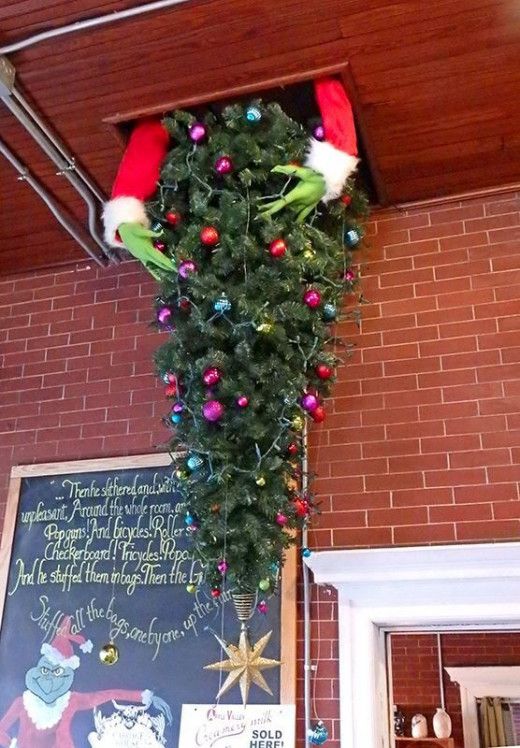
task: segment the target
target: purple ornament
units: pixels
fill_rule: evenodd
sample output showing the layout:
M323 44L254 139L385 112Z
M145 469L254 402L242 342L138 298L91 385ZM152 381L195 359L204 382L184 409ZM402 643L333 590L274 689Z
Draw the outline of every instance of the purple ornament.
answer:
M172 313L171 309L167 307L161 307L157 313L157 318L160 324L166 325L171 317Z
M260 614L266 615L268 611L269 607L267 602L264 600L260 600L257 606L257 608Z
M316 410L319 404L317 397L313 394L307 393L302 397L301 401L301 405L303 409L310 413Z
M181 262L178 269L178 273L181 278L187 279L191 273L195 272L197 268L196 264L191 260L186 260Z
M247 396L243 395L241 395L236 399L237 404L240 408L244 408L248 406L249 404L249 400Z
M320 305L321 301L321 294L315 289L309 289L304 293L303 300L306 305L310 308L315 309Z
M203 416L207 421L212 422L217 422L223 417L225 409L223 404L217 400L210 400L203 404L202 410Z
M287 516L281 512L278 512L276 516L276 520L277 524L281 526L285 526L287 524L288 520Z
M228 569L228 564L226 560L222 560L218 562L217 567L218 571L224 576L226 573Z
M182 412L184 410L184 406L183 403L179 402L174 403L174 404L172 408L172 412L177 413L177 414Z
M325 133L323 125L320 123L313 128L313 133L312 133L314 138L319 141L323 141L325 138Z
M190 139L197 144L203 141L207 136L207 130L206 125L200 122L195 122L190 125L188 130Z
M223 156L219 157L215 163L215 169L218 174L222 176L229 174L233 171L233 162L229 156Z

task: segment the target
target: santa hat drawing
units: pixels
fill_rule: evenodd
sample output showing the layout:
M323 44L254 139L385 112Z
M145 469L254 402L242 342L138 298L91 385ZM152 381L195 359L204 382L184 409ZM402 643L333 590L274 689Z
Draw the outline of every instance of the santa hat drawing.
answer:
M106 242L112 246L121 248L122 244L117 232L120 225L127 223L136 223L148 228L149 222L145 208L145 201L151 198L156 190L161 168L169 147L169 134L160 120L148 118L138 123L132 132L114 182L110 201L106 203L103 215ZM314 81L315 95L323 123L324 140L310 139L305 165L322 175L325 183L325 192L321 199L326 202L339 197L347 179L356 169L358 161L358 152L352 107L342 83L337 79L328 77Z
M84 637L80 634L73 634L71 630L72 618L68 615L63 621L56 633L51 643L45 642L41 648L41 654L45 656L51 663L76 670L80 665L80 659L74 652L74 644L78 645L80 650L84 653L88 653L92 652L93 646L92 642Z

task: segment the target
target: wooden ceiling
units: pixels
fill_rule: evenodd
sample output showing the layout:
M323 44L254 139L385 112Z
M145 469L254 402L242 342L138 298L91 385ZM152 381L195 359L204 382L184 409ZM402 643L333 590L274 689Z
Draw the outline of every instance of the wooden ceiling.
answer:
M283 74L297 77L312 69L349 63L349 74L359 127L381 203L394 204L520 182L520 12L518 0L394 0L191 0L174 8L44 42L9 56L17 70L18 86L42 114L104 191L108 191L123 149L122 141L108 121L120 120L142 110L163 110L173 102L211 98L214 92L270 81ZM0 163L0 273L5 275L23 270L54 266L85 258L83 250L72 241L26 184L17 180L15 171L3 159ZM130 0L3 0L0 6L0 45L23 38L34 32L144 3ZM3 139L72 213L85 222L85 207L14 118L0 104L0 130Z

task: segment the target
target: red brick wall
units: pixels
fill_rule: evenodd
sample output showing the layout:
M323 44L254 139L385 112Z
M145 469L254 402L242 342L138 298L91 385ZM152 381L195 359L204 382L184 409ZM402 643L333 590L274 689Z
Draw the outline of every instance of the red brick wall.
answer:
M354 355L341 371L327 421L313 432L311 459L320 476L317 485L324 512L311 535L311 547L342 547L516 538L520 529L519 474L520 439L519 282L520 196L512 195L433 208L375 214L369 226L369 247L363 253L365 307L360 331L350 323L341 323L339 332L355 342ZM0 280L0 512L3 508L11 464L139 453L153 450L166 436L159 419L165 406L152 374L151 354L160 337L147 328L155 284L133 263L107 270L83 267ZM314 611L321 640L316 690L317 713L331 716L331 748L339 747L338 691L334 600L323 598Z
M440 702L437 639L436 635L405 634L391 636L393 700L400 707L406 718L406 735L410 735L410 721L412 716L420 711L428 718L429 734L433 735L432 718ZM443 634L441 648L444 667L469 666L520 665L520 633L487 633ZM452 718L453 732L456 748L464 748L460 694L460 688L451 681L445 672L444 679L446 709Z

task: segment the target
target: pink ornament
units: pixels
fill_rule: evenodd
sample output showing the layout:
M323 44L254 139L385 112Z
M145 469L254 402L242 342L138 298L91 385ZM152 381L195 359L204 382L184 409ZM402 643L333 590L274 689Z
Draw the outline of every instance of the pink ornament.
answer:
M315 289L309 289L304 293L303 300L304 302L309 308L314 309L320 305L321 301L321 296L320 292Z
M354 270L350 268L345 271L344 276L344 280L347 281L352 281L356 278L356 274Z
M172 412L176 413L180 413L184 410L184 406L183 403L179 402L177 402L173 405L172 410Z
M260 614L266 615L268 611L269 607L267 602L264 600L260 600L257 606L257 608Z
M206 386L213 386L217 384L221 379L221 374L220 370L216 367L210 367L203 372L203 381Z
M195 122L188 128L189 136L192 141L197 144L203 141L207 136L207 130L206 125L200 122Z
M249 400L247 396L243 395L242 395L238 397L236 401L238 406L241 408L246 408L249 404Z
M155 240L153 243L154 248L158 250L159 251L164 252L166 246L164 242L160 240Z
M314 395L310 393L306 393L301 400L301 405L303 409L310 413L315 411L319 404L318 398Z
M287 524L288 520L287 516L281 512L278 512L276 516L276 520L277 524L281 526L285 526Z
M219 157L215 163L215 168L216 172L220 175L226 175L230 174L233 170L233 162L229 156L223 156Z
M191 273L195 272L197 268L196 264L191 260L186 260L181 262L179 266L178 273L181 278L187 279Z
M325 138L325 133L324 128L322 124L319 124L313 128L313 137L317 140L322 142Z
M216 422L220 420L224 415L225 409L223 405L220 401L214 400L210 400L203 404L202 410L203 416L207 421L212 422Z
M217 567L218 571L223 575L225 575L228 569L228 564L226 560L222 560L218 562Z
M170 316L171 318L172 312L168 307L163 307L158 310L157 314L157 318L160 323L164 325L168 323Z

